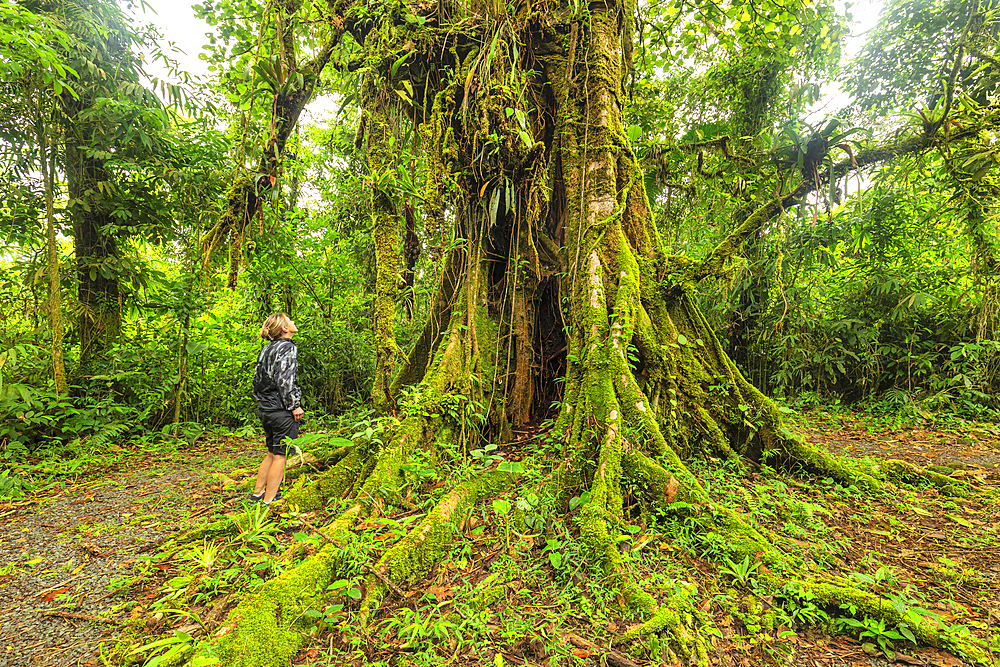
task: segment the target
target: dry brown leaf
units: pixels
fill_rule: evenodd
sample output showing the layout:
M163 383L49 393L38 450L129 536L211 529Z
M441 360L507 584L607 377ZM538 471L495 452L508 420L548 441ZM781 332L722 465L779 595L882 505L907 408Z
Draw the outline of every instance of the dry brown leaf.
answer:
M673 503L676 496L679 485L679 483L672 475L664 488L664 497L667 503Z

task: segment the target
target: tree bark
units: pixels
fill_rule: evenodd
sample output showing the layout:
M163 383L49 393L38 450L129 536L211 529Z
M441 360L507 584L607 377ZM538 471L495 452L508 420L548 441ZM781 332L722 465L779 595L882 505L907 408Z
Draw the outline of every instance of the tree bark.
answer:
M121 331L121 310L118 268L115 261L118 257L117 240L109 228L112 221L103 200L105 188L109 194L111 184L106 170L98 159L87 156L81 145L84 139L74 136L66 145L66 176L72 216L79 298L81 309L77 324L80 338L80 364L84 367L107 352L118 341Z
M54 205L55 151L50 133L50 119L46 118L45 104L43 100L44 92L36 89L36 96L33 102L35 127L39 153L39 165L44 185L46 214L45 221L48 273L48 298L47 303L51 332L51 347L53 376L55 391L59 394L65 394L68 390L63 355L63 330L60 268L56 241Z

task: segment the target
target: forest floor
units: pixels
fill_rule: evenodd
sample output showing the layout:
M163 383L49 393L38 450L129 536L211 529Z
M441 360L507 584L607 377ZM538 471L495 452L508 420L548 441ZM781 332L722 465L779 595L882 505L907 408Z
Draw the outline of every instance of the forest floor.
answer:
M91 462L16 498L0 500L0 666L61 667L106 665L123 623L142 626L149 642L161 635L174 642L134 654L138 662L216 629L243 593L290 566L278 556L290 544L305 541L307 550L320 542L310 526L324 526L338 508L300 515L287 506L268 515L247 512L246 491L232 484L253 477L262 449L258 440L208 435L192 443L92 453ZM777 475L766 469L738 478L708 461L695 467L713 493L812 557L825 573L852 577L859 585L915 609L949 632L977 637L1000 657L1000 432L993 426L875 428L865 417L816 411L792 418L789 426L823 448L852 457L899 458L969 481L976 491L968 498L948 498L929 488L907 488L876 498L825 480ZM360 632L353 622L360 577L336 582L330 589L330 605L317 615L296 664L351 665L599 665L602 659L645 666L662 648L638 644L609 656L601 647L631 625L594 573L588 572L570 531L530 536L504 527L494 504L472 517L452 551L421 584L384 603L369 629ZM805 603L790 608L774 595L755 594L754 565L722 567L724 548L708 535L692 535L680 518L671 527L637 528L622 548L653 594L667 594L681 581L697 585L693 611L715 620L711 660L718 665L792 665L851 667L894 664L951 667L965 664L946 651L890 640L893 629L870 623L852 629L833 611ZM373 563L420 514L414 511L357 525L356 551L344 556L360 564ZM228 516L238 528L233 539L195 544L171 558L159 557L156 548L168 537L190 527ZM445 484L430 477L420 493L439 498Z

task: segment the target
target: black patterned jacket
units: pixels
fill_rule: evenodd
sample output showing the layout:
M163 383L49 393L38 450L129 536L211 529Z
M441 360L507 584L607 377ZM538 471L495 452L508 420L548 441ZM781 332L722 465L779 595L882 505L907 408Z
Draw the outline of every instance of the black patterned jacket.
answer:
M269 342L258 355L253 380L253 394L259 410L267 412L286 410L290 411L300 407L302 394L297 378L297 348L290 338L282 338Z

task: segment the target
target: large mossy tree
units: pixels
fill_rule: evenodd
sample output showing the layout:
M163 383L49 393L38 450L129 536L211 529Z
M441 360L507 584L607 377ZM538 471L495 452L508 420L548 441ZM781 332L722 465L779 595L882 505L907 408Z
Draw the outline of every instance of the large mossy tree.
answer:
M633 60L633 5L629 3L456 4L442 0L436 4L372 4L326 18L332 32L349 31L360 48L342 67L357 72L361 120L356 143L367 159L378 270L374 310L378 350L375 404L392 417L383 436L338 449L336 463L318 479L297 485L287 496L305 511L338 497L350 501L334 523L321 529L327 546L241 603L211 641L227 665L288 665L302 640L294 626L304 610L321 603L325 586L339 573L352 525L409 503L402 495L401 467L419 450L423 461L443 461L443 452L468 437L469 420L454 415L477 415L477 439L509 443L513 429L550 418L562 453L553 469L539 472L554 511L565 511L572 497L585 500L569 520L590 560L631 615L644 621L619 638L622 643L653 633L665 635L674 653L701 665L708 661L697 617L685 612L687 588L658 600L632 574L615 541L627 522L683 512L703 529L723 536L733 561L746 557L766 564L761 584L772 591L791 581L824 604L851 603L871 617L899 623L903 616L889 602L838 581L816 582L776 536L761 534L736 512L712 499L684 461L694 456L727 462L735 475L761 464L828 477L871 491L886 487L888 478L919 477L961 494L963 485L897 461L865 469L817 451L783 427L777 407L741 375L693 300L699 282L729 277L744 242L823 182L803 169L782 182L786 188L741 218L740 224L700 258L671 255L652 219L645 177L623 123ZM370 570L360 613L370 621L385 599L429 574L476 503L519 484L517 465L503 465L463 475L425 517ZM392 335L400 294L406 206L420 209L423 237L439 279L425 328L410 352L401 352ZM833 175L928 148L938 140L939 124L830 164ZM913 631L922 642L954 648L975 659L978 650L919 622ZM626 486L639 501L625 505Z

